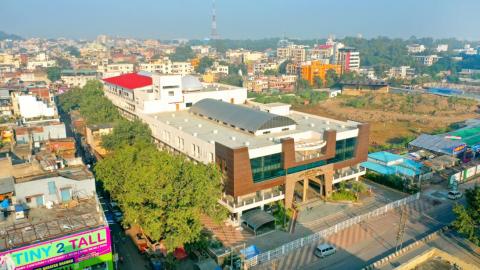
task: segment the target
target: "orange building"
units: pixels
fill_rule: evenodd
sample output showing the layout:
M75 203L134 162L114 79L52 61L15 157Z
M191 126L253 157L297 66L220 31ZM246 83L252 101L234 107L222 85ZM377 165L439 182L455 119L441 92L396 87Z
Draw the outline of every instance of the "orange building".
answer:
M191 58L190 63L195 70L199 65L200 63L200 59L197 57L192 59Z
M329 64L324 64L319 61L311 61L311 63L307 65L303 65L301 68L301 77L309 82L309 84L313 86L315 82L315 77L319 77L325 84L325 80L326 76L328 70L333 70L339 75L340 75L342 70L341 65Z

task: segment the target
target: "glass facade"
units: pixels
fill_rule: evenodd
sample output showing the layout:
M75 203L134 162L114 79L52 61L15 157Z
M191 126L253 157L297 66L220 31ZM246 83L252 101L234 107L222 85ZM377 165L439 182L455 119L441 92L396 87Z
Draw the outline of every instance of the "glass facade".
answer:
M335 157L327 160L323 160L310 163L290 168L286 171L283 167L282 155L281 153L255 158L250 160L253 180L256 183L282 176L314 168L328 164L341 162L355 157L355 151L357 143L357 138L349 138L347 139L336 141L336 153Z
M281 167L283 167L282 160L282 154L281 153L255 158L250 160L252 172L253 182L259 182L285 175L285 170Z

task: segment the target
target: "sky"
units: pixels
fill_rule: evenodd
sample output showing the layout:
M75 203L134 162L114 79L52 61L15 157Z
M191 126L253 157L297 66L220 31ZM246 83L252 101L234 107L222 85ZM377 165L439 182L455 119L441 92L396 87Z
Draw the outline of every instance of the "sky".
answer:
M470 40L480 40L480 0L246 0L216 0L217 14L217 28L221 38L242 39L256 39L272 37L306 38L322 38L332 35L339 37L361 35L366 38L379 36L400 37L407 38L411 36L442 38L453 37ZM53 38L62 37L84 39L93 38L100 34L137 38L174 39L178 38L197 39L207 38L210 34L212 6L212 0L26 0L0 0L0 31L28 37L38 37Z

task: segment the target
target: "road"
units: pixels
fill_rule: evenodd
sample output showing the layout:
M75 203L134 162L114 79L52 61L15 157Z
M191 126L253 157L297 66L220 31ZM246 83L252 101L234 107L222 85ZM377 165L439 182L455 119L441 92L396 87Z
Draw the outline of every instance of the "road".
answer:
M301 248L273 262L256 267L253 269L298 269L307 270L330 269L359 269L378 260L383 257L395 251L397 235L400 221L400 212L398 210L390 212L383 216L368 220L360 224L355 225L321 241ZM408 219L403 239L403 246L407 245L417 239L419 239L453 221L454 215L451 210L453 203L445 198L440 205L433 205L432 198L425 196L407 206ZM317 244L326 242L333 244L337 249L336 254L323 259L319 259L313 255L314 250Z
M125 235L124 231L119 224L109 224L112 240L114 254L118 254L118 258L123 257L123 262L117 264L115 269L122 270L141 269L150 269L147 258L139 253L136 246L129 237ZM81 138L74 133L69 116L61 111L59 107L59 110L61 121L65 123L67 135L69 137L74 137L76 141L77 155L81 157L84 162L94 164L95 161L93 157L88 151L88 149L84 149L81 143ZM97 183L97 193L101 202L103 202L105 209L108 202L108 194L100 188L102 186Z

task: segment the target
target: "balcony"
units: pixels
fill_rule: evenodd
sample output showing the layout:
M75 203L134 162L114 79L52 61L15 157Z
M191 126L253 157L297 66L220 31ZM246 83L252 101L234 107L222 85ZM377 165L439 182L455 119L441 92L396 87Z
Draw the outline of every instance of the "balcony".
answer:
M366 169L362 167L358 167L360 168L350 168L349 170L339 173L335 173L333 176L333 184L339 183L339 182L352 179L366 174Z
M265 192L259 196L253 196L249 197L236 201L230 196L223 196L219 201L220 204L225 206L231 213L236 213L244 211L253 208L284 199L284 193L279 190L277 191Z

